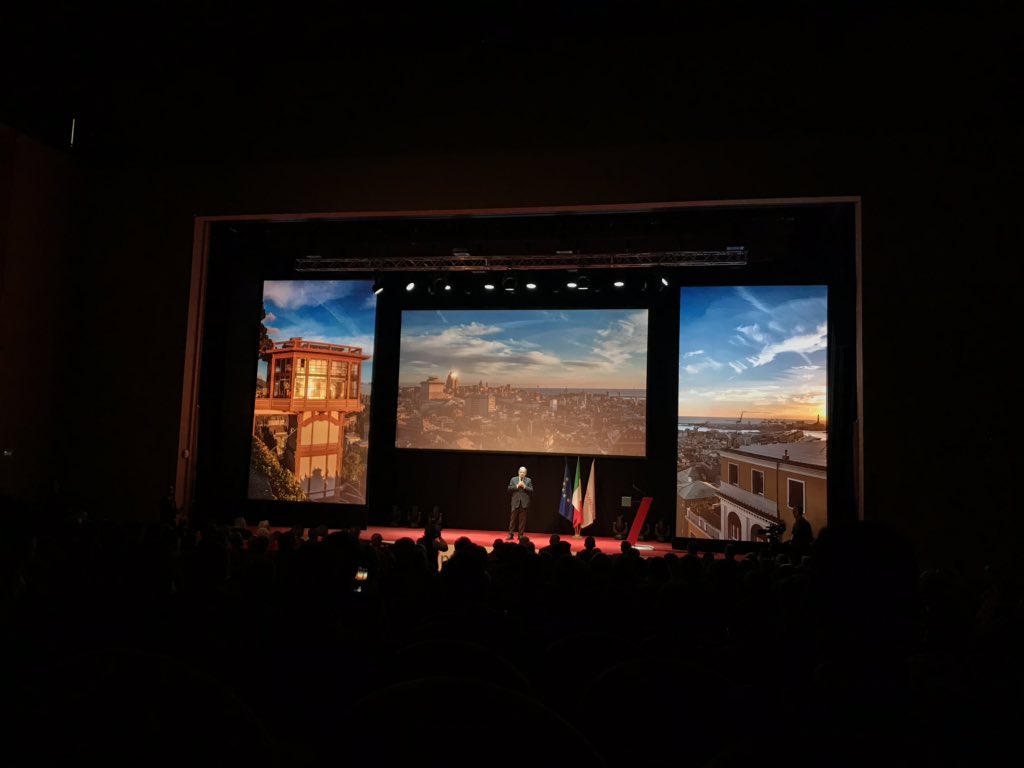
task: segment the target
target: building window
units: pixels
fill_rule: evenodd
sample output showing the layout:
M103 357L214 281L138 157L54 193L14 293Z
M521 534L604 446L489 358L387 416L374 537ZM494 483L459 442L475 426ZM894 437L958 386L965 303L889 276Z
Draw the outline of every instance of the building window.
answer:
M287 398L291 397L292 387L293 359L289 357L287 358L277 358L274 363L274 397Z
M764 472L757 470L752 470L751 485L751 489L754 494L764 495Z
M361 365L357 363L354 363L349 366L350 370L349 387L349 398L354 399L358 399L360 396L360 383Z
M804 493L804 482L799 480L792 479L788 479L787 483L788 489L788 505L791 509L798 506L802 508L805 508Z
M734 485L738 485L738 465L729 462L728 467L728 480L729 484Z
M332 361L330 365L330 399L343 399L347 397L346 385L349 363L340 361Z
M729 539L736 540L740 540L741 536L741 522L739 516L734 512L730 511L727 520L727 535Z
M307 362L305 358L296 358L296 369L294 390L296 398L304 398L306 394L306 364Z
M326 399L327 391L327 375L328 361L320 359L312 359L308 361L308 372L307 399L317 399L321 400Z

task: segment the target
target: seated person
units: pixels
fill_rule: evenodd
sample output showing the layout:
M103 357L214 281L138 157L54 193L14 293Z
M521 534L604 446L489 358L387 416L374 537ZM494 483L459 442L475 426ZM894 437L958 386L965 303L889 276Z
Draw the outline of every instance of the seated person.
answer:
M443 528L443 515L438 506L434 505L428 517L428 524L434 526L440 530Z
M232 529L233 531L237 532L243 541L247 541L252 537L253 533L249 527L247 522L244 517L239 516L234 519Z
M556 533L550 535L548 545L541 547L538 551L538 553L546 553L553 556L565 554L560 535Z
M596 545L595 536L589 535L584 538L584 549L579 552L576 556L586 561L591 559L596 554L600 553L601 551Z
M448 551L449 547L448 543L444 540L438 527L428 524L425 528L423 534L415 543L423 546L426 550L428 564L435 568L440 569L440 553Z
M659 518L656 523L654 530L657 541L662 542L666 542L670 540L670 534L669 527L665 520Z

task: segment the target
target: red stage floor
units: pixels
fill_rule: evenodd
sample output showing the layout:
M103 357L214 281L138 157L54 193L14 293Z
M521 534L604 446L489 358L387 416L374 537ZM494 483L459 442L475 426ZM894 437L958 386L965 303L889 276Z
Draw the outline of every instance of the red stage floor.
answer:
M505 540L508 531L446 528L442 531L444 539L452 546L459 537L466 536L476 544L485 547L489 552L493 547L494 540L498 538ZM405 536L416 540L423 535L423 528L416 528L381 526L370 526L360 532L360 539L368 542L374 533L380 533L385 543L390 544ZM635 547L643 557L660 557L672 551L680 555L686 554L681 550L673 549L671 542L639 541ZM621 541L612 537L595 537L596 546L607 555L621 552ZM532 533L527 531L527 535L539 550L549 543L550 533ZM568 542L573 553L578 552L584 548L584 537L574 538L570 535L562 535L562 540ZM279 532L290 530L284 527L272 526L271 530ZM723 552L714 552L715 559L725 557ZM736 559L743 559L746 555L738 554ZM329 533L337 529L329 529Z
M455 540L463 536L467 537L474 543L490 550L496 538L505 539L507 531L481 530L445 528L442 534L446 542L450 545L454 544ZM361 539L368 539L375 533L380 533L386 543L392 543L402 537L416 539L423 535L423 529L415 529L399 527L370 526L359 534ZM670 542L640 541L636 545L642 556L661 556L673 550ZM611 537L595 537L596 546L602 551L609 554L621 552L621 541ZM537 549L547 545L550 537L550 533L534 533L527 531L526 535L535 545ZM584 549L584 536L576 539L569 535L562 535L563 541L569 542L571 549L574 553Z

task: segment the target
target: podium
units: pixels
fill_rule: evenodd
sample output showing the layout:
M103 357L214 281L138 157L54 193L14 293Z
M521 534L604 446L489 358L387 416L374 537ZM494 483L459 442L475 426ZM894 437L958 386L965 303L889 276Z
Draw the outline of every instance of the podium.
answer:
M653 497L643 497L640 504L635 518L630 529L626 540L635 548L654 549L650 546L646 546L638 547L637 542L650 508L653 501Z

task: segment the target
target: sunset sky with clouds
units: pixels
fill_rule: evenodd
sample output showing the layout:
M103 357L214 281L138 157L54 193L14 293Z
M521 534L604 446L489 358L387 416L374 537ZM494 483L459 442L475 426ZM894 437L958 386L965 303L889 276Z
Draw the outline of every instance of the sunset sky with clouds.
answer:
M264 321L271 339L277 342L299 337L305 340L362 347L364 354L372 356L375 325L376 297L372 292L372 281L334 281L320 280L306 281L291 280L287 281L265 281L263 298L267 316ZM372 357L362 365L362 379L367 383L372 380Z
M680 296L679 415L739 418L742 410L754 421L773 418L826 419L827 382L827 291L825 286L761 286L753 287L682 287Z
M814 419L826 415L827 373L827 289L823 286L682 287L680 298L678 414L738 419L742 410L753 420L772 418ZM598 310L431 310L402 312L399 385L411 387L431 375L441 378L456 370L465 385L484 380L493 386L646 389L648 311L643 309L602 309ZM372 356L376 306L370 281L315 281L267 281L264 285L265 322L272 340L281 341L297 336L307 340L358 346ZM372 359L363 365L363 382L372 381Z
M401 386L413 386L431 375L444 379L450 371L457 371L463 384L475 384L481 380L493 386L511 385L516 387L646 389L648 311L640 309L595 310L458 310L404 311L402 318L399 382Z

